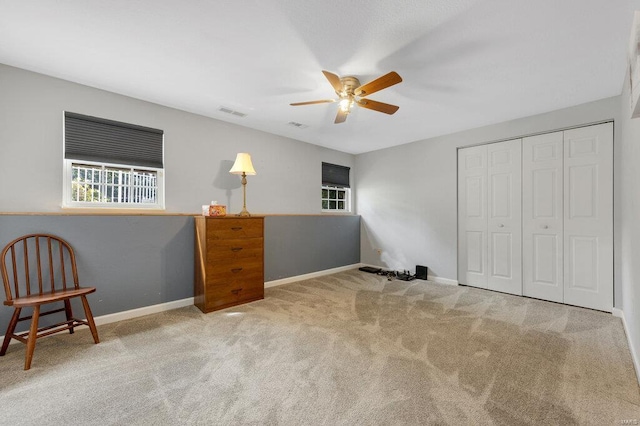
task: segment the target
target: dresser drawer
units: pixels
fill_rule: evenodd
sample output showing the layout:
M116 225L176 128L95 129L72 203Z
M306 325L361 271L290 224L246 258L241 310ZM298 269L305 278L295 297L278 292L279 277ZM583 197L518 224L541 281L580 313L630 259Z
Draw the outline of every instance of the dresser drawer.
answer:
M211 282L207 287L207 309L213 309L228 306L236 305L240 303L264 298L264 283L261 281L248 281L230 282L223 280Z
M263 219L224 219L208 219L214 222L207 225L207 244L210 240L231 239L254 238L262 238L263 234Z
M259 275L253 275L251 276L247 276L243 278L235 277L222 278L208 281L206 287L207 292L217 293L221 291L225 291L230 288L235 289L242 289L245 291L257 291L264 292L264 280Z
M256 285L244 285L240 283L218 283L207 288L207 294L206 309L209 310L219 309L230 306L233 306L243 302L261 299L264 298L264 288Z
M263 255L263 238L247 238L243 239L229 239L213 240L208 243L208 259L216 263L223 262L232 261L236 259L262 259Z
M259 277L262 281L264 274L264 264L262 258L258 258L241 259L216 263L211 263L206 265L206 276L207 282L218 280L238 280L246 279L249 277Z

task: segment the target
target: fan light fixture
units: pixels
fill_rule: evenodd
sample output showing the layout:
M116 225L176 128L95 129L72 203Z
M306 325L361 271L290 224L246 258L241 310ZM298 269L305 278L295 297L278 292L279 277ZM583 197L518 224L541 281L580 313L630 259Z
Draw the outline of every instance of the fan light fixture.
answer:
M354 100L350 97L351 98L345 98L339 101L340 110L345 113L350 113L351 109L352 108L354 104Z
M242 177L243 195L243 208L241 212L236 216L251 216L251 214L247 211L246 206L246 186L247 182L246 175L255 175L257 174L252 164L251 158L250 154L246 153L238 153L235 162L229 172L229 173L243 176Z
M338 102L339 106L337 115L334 122L336 124L344 122L354 105L391 115L395 113L400 107L376 101L369 99L365 99L368 95L402 82L402 78L394 71L388 73L368 83L361 85L358 79L353 76L347 76L341 77L328 71L322 71L325 76L334 89L339 99L328 99L312 101L292 103L290 105L295 106Z

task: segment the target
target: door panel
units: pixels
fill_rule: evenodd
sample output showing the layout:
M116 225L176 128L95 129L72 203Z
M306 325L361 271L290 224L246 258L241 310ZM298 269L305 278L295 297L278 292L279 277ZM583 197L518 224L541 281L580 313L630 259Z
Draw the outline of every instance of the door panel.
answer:
M569 251L568 263L572 265L571 280L566 283L569 287L585 291L598 293L598 284L597 280L598 272L598 237L590 237L570 236L568 240L569 244Z
M485 219L484 208L485 208L483 196L484 188L484 176L472 176L465 179L466 203L467 210L466 215L467 218L476 218L480 220Z
M489 162L487 171L488 175L488 232L489 244L487 256L489 268L487 280L487 288L518 295L522 295L521 243L521 139L486 145Z
M547 134L524 138L522 147L523 153L522 179L523 209L523 293L527 296L558 302L563 302L563 168L563 132Z
M613 305L613 123L607 123L564 131L564 144L565 154L564 163L565 219L564 252L564 303L607 311L611 312Z
M561 197L560 193L561 187L559 177L561 175L560 170L553 168L532 169L530 180L531 178L532 193L525 195L530 195L532 203L533 213L532 217L539 219L553 219L557 217L561 217L560 210L561 206L557 204Z
M502 233L494 232L492 234L493 240L491 246L493 249L494 256L492 258L491 276L507 279L513 279L513 269L511 251L512 253L512 237L511 233Z
M533 244L533 266L532 271L533 277L533 281L541 285L547 285L552 286L557 285L557 278L560 272L557 268L557 263L559 240L558 236L545 234L535 234L532 236Z
M487 146L482 146L459 149L458 154L458 281L462 284L483 288L487 288L487 168Z
M486 243L484 240L484 232L480 231L467 231L467 272L474 273L480 275L484 275L485 255L486 250L485 249Z
M569 201L568 206L569 210L568 215L570 219L581 218L591 218L596 219L598 215L597 210L597 193L598 189L597 180L597 165L585 165L581 166L570 166L568 171L569 187Z

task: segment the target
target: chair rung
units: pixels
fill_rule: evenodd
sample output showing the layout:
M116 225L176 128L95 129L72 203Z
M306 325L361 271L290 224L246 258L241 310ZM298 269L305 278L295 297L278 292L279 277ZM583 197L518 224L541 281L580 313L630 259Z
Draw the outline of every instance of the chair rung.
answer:
M22 336L24 335L20 334L12 334L11 337L25 344L27 344L27 339Z
M84 325L89 326L88 322L84 320L80 320L76 318L72 318L72 319L58 323L48 326L42 327L37 329L36 339L50 335L68 330L75 327ZM13 334L12 337L24 343L27 343L29 331L25 331L17 334Z
M58 309L49 311L41 313L40 312L40 317L52 314L54 313L63 312L65 311L65 308L60 308ZM18 321L22 321L32 319L32 316L26 316L28 317L19 318Z

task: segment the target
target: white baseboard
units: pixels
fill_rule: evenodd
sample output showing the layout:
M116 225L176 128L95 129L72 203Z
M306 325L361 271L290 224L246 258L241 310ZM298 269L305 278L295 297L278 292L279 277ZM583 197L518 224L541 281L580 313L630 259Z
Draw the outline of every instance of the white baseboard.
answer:
M457 280L440 277L432 275L428 275L427 280L441 284L458 286L459 284ZM351 269L358 267L369 267L386 269L377 265L362 263L351 265L344 268ZM319 276L329 274L336 272L342 272L340 271L328 270L326 271L322 271ZM339 267L335 269L340 269ZM275 285L280 285L279 283ZM265 285L266 288L266 282Z
M264 283L264 287L268 288L291 283L304 280L310 279L332 274L346 271L361 267L364 265L359 263L330 269L315 272L291 277L275 280L269 281Z
M194 301L193 297L183 299L159 304L134 309L100 316L94 317L96 325L102 325L125 320L152 314L188 306L193 305ZM10 344L19 343L19 341L15 339L11 339ZM0 341L4 340L4 335L0 337Z
M179 308L189 306L194 304L194 297L158 304L134 309L101 316L93 318L97 326L125 320L152 314Z
M637 381L640 385L640 359L637 352L636 352L628 330L627 323L623 310L616 308L612 308L612 314L613 316L621 318L624 330L627 340L636 374Z
M449 279L431 275L426 276L430 282L431 281L442 284L458 286L459 284L457 280Z

